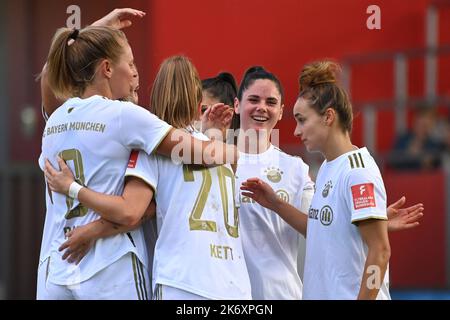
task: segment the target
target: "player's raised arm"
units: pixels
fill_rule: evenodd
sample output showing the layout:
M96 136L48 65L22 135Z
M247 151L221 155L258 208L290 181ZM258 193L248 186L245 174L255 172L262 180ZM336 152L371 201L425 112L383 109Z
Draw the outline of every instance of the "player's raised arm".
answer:
M358 300L375 300L381 287L388 265L391 253L387 229L387 221L374 219L369 219L358 223L359 230L362 238L368 247L367 258L365 262L363 275L358 296Z
M238 152L235 146L224 143L218 140L213 140L205 141L194 138L191 134L179 129L172 129L157 148L157 152L162 155L169 157L173 160L187 164L197 164L209 166L214 165L219 165L228 163L233 164L237 164L238 158Z

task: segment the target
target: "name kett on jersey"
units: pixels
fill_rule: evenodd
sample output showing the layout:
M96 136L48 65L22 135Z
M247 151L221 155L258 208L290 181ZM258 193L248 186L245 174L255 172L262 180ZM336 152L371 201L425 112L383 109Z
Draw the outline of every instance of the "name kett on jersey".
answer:
M212 244L210 244L210 249L211 257L219 259L230 260L234 260L233 255L233 250L231 247L227 246L223 246Z

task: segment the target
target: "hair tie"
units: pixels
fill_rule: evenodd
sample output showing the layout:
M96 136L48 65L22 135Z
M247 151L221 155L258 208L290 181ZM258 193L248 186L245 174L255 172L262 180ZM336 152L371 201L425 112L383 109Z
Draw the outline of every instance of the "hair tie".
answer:
M77 38L79 34L79 30L78 29L74 29L71 33L68 38L69 39L68 42L68 46L70 46L74 43Z
M70 39L76 40L79 34L79 31L81 31L75 28L69 36L69 40Z

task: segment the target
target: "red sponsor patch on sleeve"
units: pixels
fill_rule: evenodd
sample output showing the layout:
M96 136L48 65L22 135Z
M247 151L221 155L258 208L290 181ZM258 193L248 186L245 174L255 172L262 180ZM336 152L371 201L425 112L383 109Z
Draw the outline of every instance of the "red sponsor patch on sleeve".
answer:
M134 150L133 150L130 155L130 156L128 164L128 168L135 168L137 163L139 152L140 151Z
M367 183L365 184L361 184L355 185L351 187L353 202L355 211L356 210L371 207L376 207L375 197L374 190L374 184L372 183Z

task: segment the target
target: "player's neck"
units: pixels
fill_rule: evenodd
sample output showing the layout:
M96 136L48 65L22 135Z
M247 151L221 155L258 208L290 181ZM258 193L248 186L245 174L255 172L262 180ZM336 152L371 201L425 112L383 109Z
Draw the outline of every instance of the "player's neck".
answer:
M323 151L323 154L327 161L331 161L346 153L351 151L355 149L355 147L351 142L349 134L340 132L336 134L330 134L329 138Z
M260 132L256 131L256 134L248 134L246 132L239 134L237 146L239 151L243 153L252 154L259 154L263 153L269 149L270 145L270 134L267 134L267 132ZM255 133L254 131L251 133Z
M109 99L112 99L112 93L109 87L104 85L98 84L94 84L87 87L81 97L81 98L85 99L95 95L97 95L105 97Z

